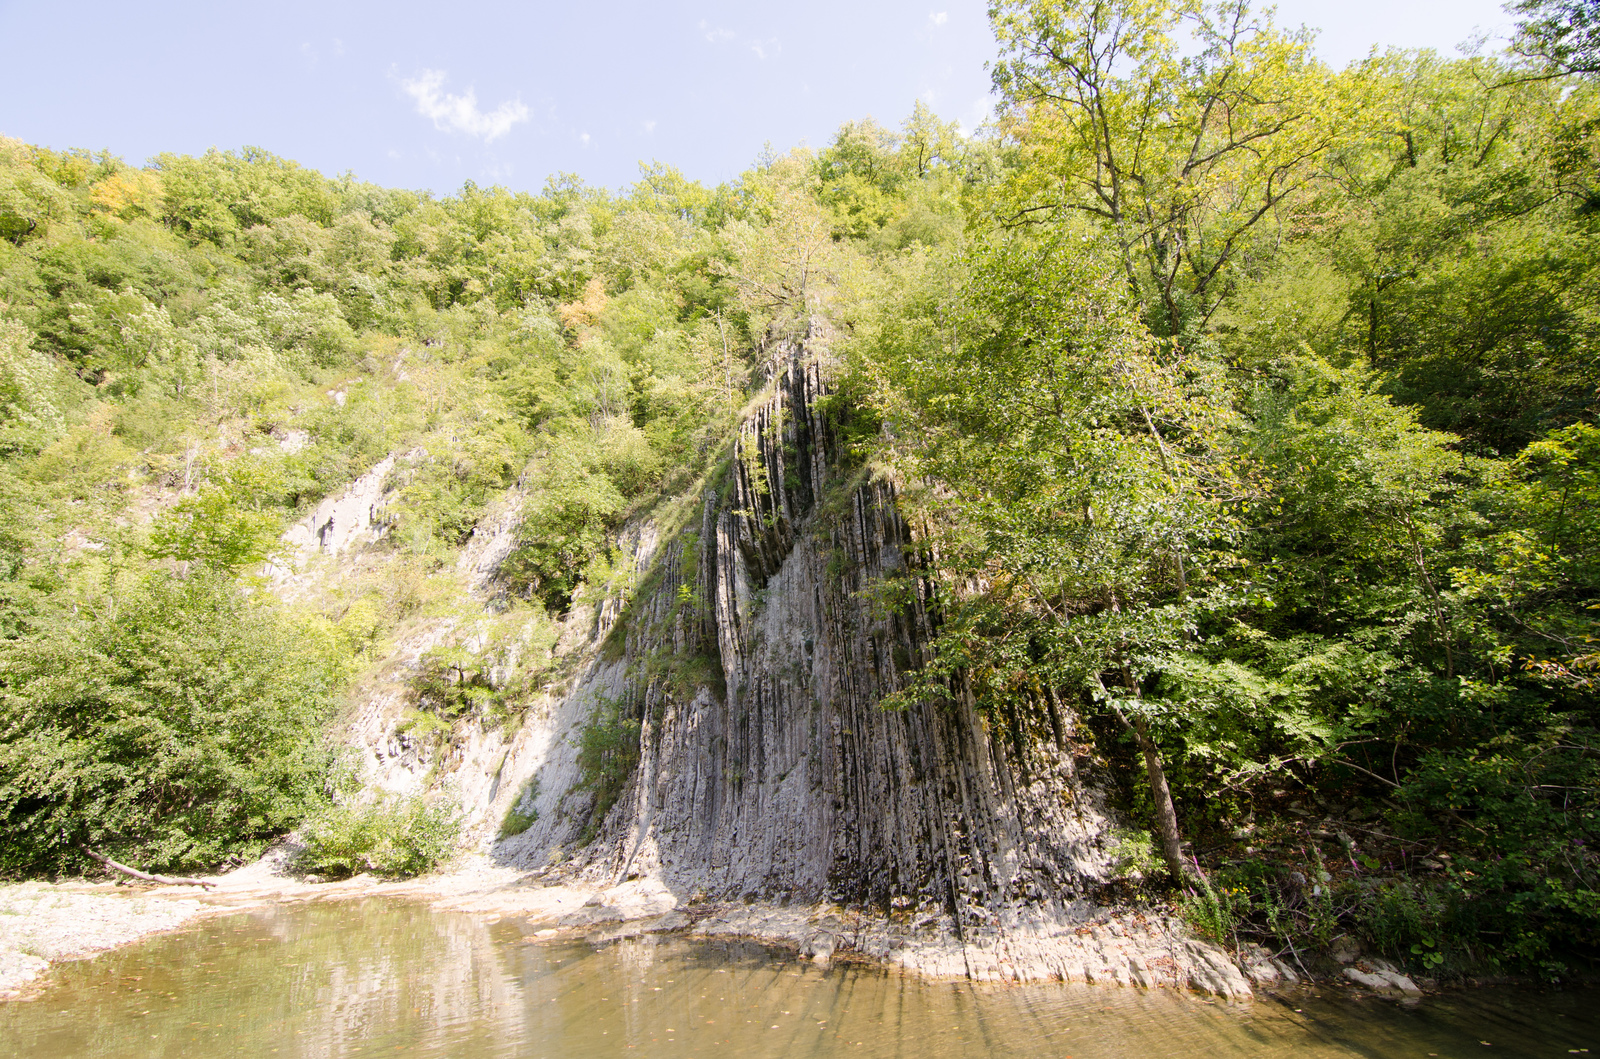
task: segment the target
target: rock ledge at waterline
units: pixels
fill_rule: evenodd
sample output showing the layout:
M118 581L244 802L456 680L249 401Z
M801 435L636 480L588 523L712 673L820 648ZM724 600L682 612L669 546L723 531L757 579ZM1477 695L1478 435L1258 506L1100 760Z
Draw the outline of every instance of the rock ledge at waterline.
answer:
M471 893L425 880L399 888L429 899L434 908L486 915L526 917L532 940L581 937L599 943L652 933L685 933L692 936L745 938L797 950L799 956L823 963L847 955L928 977L1007 982L1055 981L1190 988L1235 999L1252 996L1251 982L1220 949L1190 937L1181 925L1166 918L1104 908L1068 927L998 930L984 940L957 938L947 917L899 922L833 905L782 906L761 902L684 904L656 879L638 879L603 889L567 885L542 872L503 886ZM1296 976L1279 962L1261 959L1249 969L1259 985L1293 982Z

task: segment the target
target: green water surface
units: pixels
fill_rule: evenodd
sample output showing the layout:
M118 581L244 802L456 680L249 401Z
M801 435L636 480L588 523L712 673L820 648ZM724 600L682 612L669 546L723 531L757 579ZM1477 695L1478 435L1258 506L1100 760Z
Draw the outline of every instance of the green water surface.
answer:
M659 936L604 945L527 943L518 921L495 923L403 902L370 900L310 904L232 915L95 958L59 966L38 998L0 1005L0 1056L55 1057L552 1057L830 1057L924 1059L1002 1056L1088 1059L1132 1057L1557 1057L1600 1045L1600 991L1553 992L1486 990L1429 998L1411 1008L1378 999L1352 1000L1333 988L1287 1001L1267 999L1241 1006L1175 992L1072 985L1007 987L931 982L873 968L843 966L821 969L760 946Z

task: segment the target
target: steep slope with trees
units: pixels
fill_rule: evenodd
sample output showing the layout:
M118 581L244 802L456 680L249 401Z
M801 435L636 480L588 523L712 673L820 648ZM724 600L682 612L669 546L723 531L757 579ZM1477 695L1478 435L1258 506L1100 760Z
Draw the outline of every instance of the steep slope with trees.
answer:
M471 828L503 815L501 858L623 874L646 869L687 891L802 893L939 916L965 931L1085 900L1171 902L1215 941L1299 952L1345 935L1436 975L1494 966L1560 977L1588 967L1600 938L1597 670L1596 186L1599 109L1585 4L1529 3L1514 54L1461 59L1394 51L1335 72L1316 62L1308 41L1238 2L1021 0L995 5L997 126L968 136L919 107L899 130L852 122L825 149L768 159L728 185L707 189L658 164L618 194L556 177L537 195L472 186L443 198L324 177L259 150L124 162L0 141L0 828L0 873L84 871L88 847L156 871L213 868L300 826L333 871L422 869L451 844L450 785ZM374 468L358 546L338 553L312 516ZM422 801L361 791L401 772Z

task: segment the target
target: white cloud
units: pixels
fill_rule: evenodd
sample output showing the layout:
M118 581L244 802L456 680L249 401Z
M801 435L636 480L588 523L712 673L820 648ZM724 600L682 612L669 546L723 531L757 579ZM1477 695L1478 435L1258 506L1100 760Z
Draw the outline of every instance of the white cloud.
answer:
M403 81L402 89L415 100L417 113L432 120L438 130L448 132L460 132L489 141L505 135L515 124L529 120L529 109L519 100L507 100L488 113L479 110L474 90L469 87L462 96L442 92L446 79L445 72L425 69L415 78Z
M971 131L977 128L992 118L992 100L986 96L976 98L969 106L963 120L957 121L962 129L962 135L969 135Z
M652 134L658 123L654 120L646 120L641 123L644 130L647 134Z
M714 27L703 19L698 25L704 39L713 44L720 45L732 41L738 41L756 55L758 59L765 60L771 57L775 57L781 53L781 45L778 39L741 38L741 34L733 30L720 26Z
M949 16L947 12L930 13L929 21L933 27L940 27L946 24Z
M316 65L328 54L337 59L343 56L346 50L341 38L331 38L331 44L325 41L322 47L311 41L302 42L299 49L302 56L309 64Z
M590 134L586 132L582 132L579 137L580 143L582 147L586 148L590 146L591 140Z

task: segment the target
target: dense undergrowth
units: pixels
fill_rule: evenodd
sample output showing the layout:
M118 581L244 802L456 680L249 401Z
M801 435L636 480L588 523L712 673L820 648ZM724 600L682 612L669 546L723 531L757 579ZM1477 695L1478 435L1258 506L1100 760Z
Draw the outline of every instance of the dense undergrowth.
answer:
M930 534L932 571L945 587L938 658L898 700L966 687L1005 738L1050 741L1065 706L1083 718L1069 749L1108 766L1121 807L1148 830L1128 874L1179 898L1198 924L1221 940L1255 940L1287 955L1347 936L1434 974L1512 969L1557 977L1591 968L1600 934L1600 748L1596 702L1600 471L1595 332L1599 98L1590 77L1500 58L1388 53L1335 74L1310 59L1303 42L1238 5L1014 3L996 6L1005 171L970 194L964 236L883 260L852 307L849 386L868 395L882 429L873 455L903 476L902 500Z
M305 822L318 871L422 870L451 828L441 809L336 803L342 773L322 734L351 687L400 675L410 690L406 737L444 744L463 720L508 725L555 674L558 619L590 593L639 590L613 545L624 522L714 483L741 411L769 378L773 343L827 316L838 334L828 419L847 470L897 475L943 590L937 660L904 695L944 695L957 680L1012 739L1063 739L1105 768L1122 811L1146 833L1124 837L1126 885L1177 897L1203 931L1293 954L1350 936L1433 975L1497 968L1558 977L1589 965L1600 937L1600 757L1595 700L1599 568L1600 100L1593 77L1533 14L1513 56L1388 53L1335 73L1313 60L1305 42L1238 4L1013 2L995 5L1000 119L968 136L919 107L898 132L853 122L826 149L767 159L731 184L708 189L656 164L621 194L556 177L537 195L473 186L443 198L324 177L259 150L126 162L0 140L0 829L0 874L78 871L86 845L153 869L209 868ZM397 457L376 545L359 566L284 581L284 529L388 455ZM638 759L639 717L604 703L581 748L593 835ZM457 556L508 495L522 514L490 611L463 604ZM388 666L395 645L426 623L449 630L409 668ZM508 835L533 823L526 797L503 822Z

